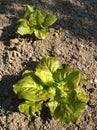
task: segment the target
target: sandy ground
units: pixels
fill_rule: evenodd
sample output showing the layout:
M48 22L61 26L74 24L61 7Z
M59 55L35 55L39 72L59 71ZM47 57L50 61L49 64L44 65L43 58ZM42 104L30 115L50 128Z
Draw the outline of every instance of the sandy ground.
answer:
M97 130L97 0L47 0L49 1L43 0L0 0L0 130ZM81 119L72 125L68 125L60 122L55 118L50 116L47 109L42 110L36 118L29 118L19 112L17 108L19 101L14 93L13 94L12 85L15 83L21 78L21 72L26 69L35 69L35 67L40 60L47 55L54 56L63 64L63 66L67 65L72 67L77 68L81 71L85 78L89 80L87 86L83 86L85 90L86 90L90 97L90 101L86 104L86 109ZM54 25L49 28L49 33L48 37L44 40L37 40L32 38L26 37L21 37L15 34L15 31L17 23L17 19L21 17L23 13L24 9L24 5L27 3L38 9L44 10L49 13L56 15L58 19Z

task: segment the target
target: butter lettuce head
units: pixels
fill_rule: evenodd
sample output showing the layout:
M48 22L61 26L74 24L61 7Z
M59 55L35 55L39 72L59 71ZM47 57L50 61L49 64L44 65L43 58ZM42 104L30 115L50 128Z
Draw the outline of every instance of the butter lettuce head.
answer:
M19 99L23 99L23 100L18 107L19 111L29 116L36 116L36 113L40 111L42 108L44 104L50 109L52 116L54 116L59 120L66 123L71 124L78 120L84 112L86 103L89 101L89 97L85 90L84 90L82 86L83 84L83 79L80 71L72 68L66 67L68 68L62 68L62 66L58 60L54 57L46 56L48 57L43 58L37 66L35 71L25 70L27 71L23 72L22 77L17 83L13 85L13 90L17 95Z
M49 14L43 11L37 10L39 9L34 9L34 8L27 4L26 7L26 9L24 13L23 18L21 18L18 20L18 24L17 33L23 36L23 35L27 35L27 34L31 35L33 34L39 39L45 39L47 37L48 33L48 27L52 25L57 19L56 16Z

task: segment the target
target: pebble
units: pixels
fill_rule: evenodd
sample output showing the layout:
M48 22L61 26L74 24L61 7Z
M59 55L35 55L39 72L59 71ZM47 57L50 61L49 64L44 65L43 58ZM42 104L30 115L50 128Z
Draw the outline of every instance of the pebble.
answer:
M97 83L97 79L95 77L94 82Z
M92 78L90 81L91 85L93 82Z
M58 33L55 33L56 38L58 35Z
M19 41L16 37L15 39L11 39L10 42L10 46L14 45L12 44L17 44Z
M48 127L44 126L44 130L48 129L46 128Z
M4 119L6 119L6 116L3 116Z

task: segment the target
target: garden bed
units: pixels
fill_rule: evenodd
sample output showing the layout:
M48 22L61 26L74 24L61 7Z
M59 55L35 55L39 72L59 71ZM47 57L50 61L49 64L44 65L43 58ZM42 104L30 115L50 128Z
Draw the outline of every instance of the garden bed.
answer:
M47 0L49 1L43 0L36 1L26 0L1 0L0 5L0 65L0 129L3 130L63 130L97 130L97 1L95 0L60 0L60 2L57 0ZM68 66L79 69L84 76L88 80L88 84L85 86L83 86L85 90L90 96L90 101L87 103L85 111L80 119L75 123L71 125L59 122L56 118L51 116L48 109L44 108L37 116L38 117L32 118L28 117L23 114L19 113L17 108L19 101L17 97L14 93L12 89L13 84L15 84L21 77L21 73L26 69L34 70L37 64L41 59L47 55L55 57L62 63L63 67ZM43 10L49 13L57 16L57 21L49 29L49 34L47 38L43 40L37 40L36 38L26 37L20 37L19 35L15 34L15 30L17 25L17 20L23 15L24 9L25 4L29 4L36 8Z

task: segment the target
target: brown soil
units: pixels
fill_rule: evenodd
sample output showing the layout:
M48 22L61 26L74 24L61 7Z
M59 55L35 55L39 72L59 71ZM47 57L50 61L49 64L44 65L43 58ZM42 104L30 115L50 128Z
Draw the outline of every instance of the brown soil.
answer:
M46 0L0 0L0 130L97 130L97 0ZM68 65L79 69L88 80L88 85L83 87L88 93L90 97L90 101L88 103L85 111L80 120L72 125L68 125L60 122L55 118L50 116L47 109L42 110L36 118L29 118L18 112L17 108L19 101L15 95L12 90L12 85L18 81L21 76L21 72L26 69L35 69L36 64L44 57L48 55L51 55L56 57L64 65ZM58 19L56 23L49 29L49 36L44 40L32 39L28 37L20 37L14 33L15 31L17 23L17 19L21 17L23 13L24 9L24 5L28 3L32 5L33 7L38 8L52 14L56 15Z

